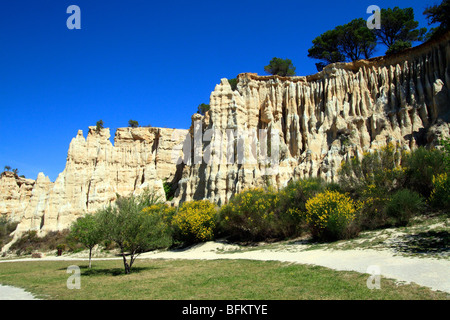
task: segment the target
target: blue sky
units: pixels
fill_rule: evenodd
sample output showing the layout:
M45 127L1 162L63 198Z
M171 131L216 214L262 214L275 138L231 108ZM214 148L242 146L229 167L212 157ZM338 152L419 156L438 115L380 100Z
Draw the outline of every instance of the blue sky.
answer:
M143 125L173 128L189 128L191 116L201 103L209 103L210 94L221 78L233 78L244 72L253 72L264 75L264 67L273 57L290 58L297 69L297 75L308 75L316 72L315 61L307 57L307 51L315 37L328 30L357 18L368 18L367 7L374 4L382 8L413 7L421 27L428 27L422 12L426 6L441 2L437 0L304 1L294 0L266 1L262 0L194 1L112 0L36 0L0 0L0 172L6 164L17 169L28 178L35 179L39 172L44 172L53 182L64 167L70 142L80 128L86 137L88 127L102 119L112 133L119 127L126 127L131 118ZM81 10L81 30L69 30L65 23L70 16L66 11L70 5L78 5ZM376 55L382 55L385 50L382 46Z

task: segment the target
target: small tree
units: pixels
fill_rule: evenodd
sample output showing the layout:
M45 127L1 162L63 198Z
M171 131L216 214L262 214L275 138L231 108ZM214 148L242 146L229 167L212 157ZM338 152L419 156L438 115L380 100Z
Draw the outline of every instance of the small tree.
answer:
M274 57L267 66L264 67L265 72L270 73L268 74L283 76L283 77L290 76L294 76L296 68L293 65L291 60L289 59L283 59L275 57Z
M98 120L100 121L97 121L96 126L96 132L98 133L104 128L103 126L104 124L102 120Z
M237 88L238 80L235 78L231 79L228 79L228 81L233 91L237 90Z
M129 127L134 128L135 128L139 127L139 125L138 121L134 120L129 120L128 123Z
M209 104L205 104L203 103L198 106L197 113L202 114L200 115L205 115L207 111L211 110L210 109L210 105Z
M91 268L91 264L92 250L102 239L102 235L98 219L96 216L91 215L87 215L80 218L75 221L75 222L71 227L69 236L75 240L79 242L89 249L89 268Z
M11 169L12 168L8 165L7 164L4 168L4 171L10 171Z
M150 199L147 194L140 197L131 196L129 197L119 197L115 206L110 206L99 212L99 217L105 239L113 241L118 245L123 259L125 273L129 274L134 263L138 255L146 251L170 246L172 243L171 231L161 215L147 214L142 210L156 200L150 196ZM128 262L127 255L130 257Z

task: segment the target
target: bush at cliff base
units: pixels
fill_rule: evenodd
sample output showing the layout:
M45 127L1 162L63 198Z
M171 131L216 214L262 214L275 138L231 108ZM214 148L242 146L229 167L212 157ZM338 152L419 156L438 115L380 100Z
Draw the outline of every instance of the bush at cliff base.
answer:
M235 195L226 205L222 206L219 214L220 228L223 235L227 236L234 241L258 241L272 239L279 236L279 222L274 211L277 206L279 199L275 192L267 191L261 188L247 190Z
M440 209L447 211L447 215L450 208L450 174L447 173L443 173L433 177L433 188L429 200L430 204L435 208Z
M289 182L288 185L277 193L275 199L276 206L274 210L277 221L278 231L279 235L285 238L290 238L300 236L308 230L305 215L306 209L305 205L308 200L329 187L321 178L308 178Z
M216 226L216 218L217 212L214 204L206 200L202 200L198 201L194 201L184 202L173 217L172 221L172 225L174 229L174 238L187 244L192 243L208 241L214 239L214 233Z
M357 210L359 209L357 204L348 196L339 192L327 190L308 200L306 204L306 219L309 224L313 238L317 240L327 241L348 238L355 236L356 231L352 231L351 224L354 221Z

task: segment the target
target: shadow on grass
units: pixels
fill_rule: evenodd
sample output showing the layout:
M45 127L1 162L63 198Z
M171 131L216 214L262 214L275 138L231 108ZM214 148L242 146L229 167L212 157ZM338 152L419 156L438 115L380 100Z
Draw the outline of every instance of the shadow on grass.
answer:
M409 253L421 253L436 254L448 252L450 251L450 233L447 231L428 231L410 235L406 235L401 238L401 243L394 245L394 248L402 252Z
M123 267L121 268L96 268L94 264L91 269L86 265L82 266L79 266L79 267L81 271L81 276L95 277L96 276L117 276L126 275ZM137 266L133 266L131 269L131 273L129 274L134 274L139 273L145 271L160 269L162 269L160 267L152 266L141 267ZM66 270L66 268L62 268L59 270Z

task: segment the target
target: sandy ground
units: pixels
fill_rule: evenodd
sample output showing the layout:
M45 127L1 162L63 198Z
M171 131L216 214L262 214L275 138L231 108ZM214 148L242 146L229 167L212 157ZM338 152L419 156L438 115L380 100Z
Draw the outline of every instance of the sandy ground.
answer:
M359 250L326 250L322 249L306 250L304 246L289 246L289 248L240 250L238 246L215 242L206 242L182 250L151 252L140 255L138 259L245 259L266 261L270 260L322 266L337 270L353 271L370 274L369 268L375 267L383 277L395 279L400 283L413 283L433 289L450 293L450 261L442 259L397 256L390 250L373 250L369 249ZM0 299L32 299L31 295L20 289L0 286ZM70 260L68 261L86 260L86 253L76 255L56 257L50 256L39 259L32 259L0 260L0 262L15 261ZM96 260L117 259L122 258L95 258ZM382 290L382 279L380 284Z

